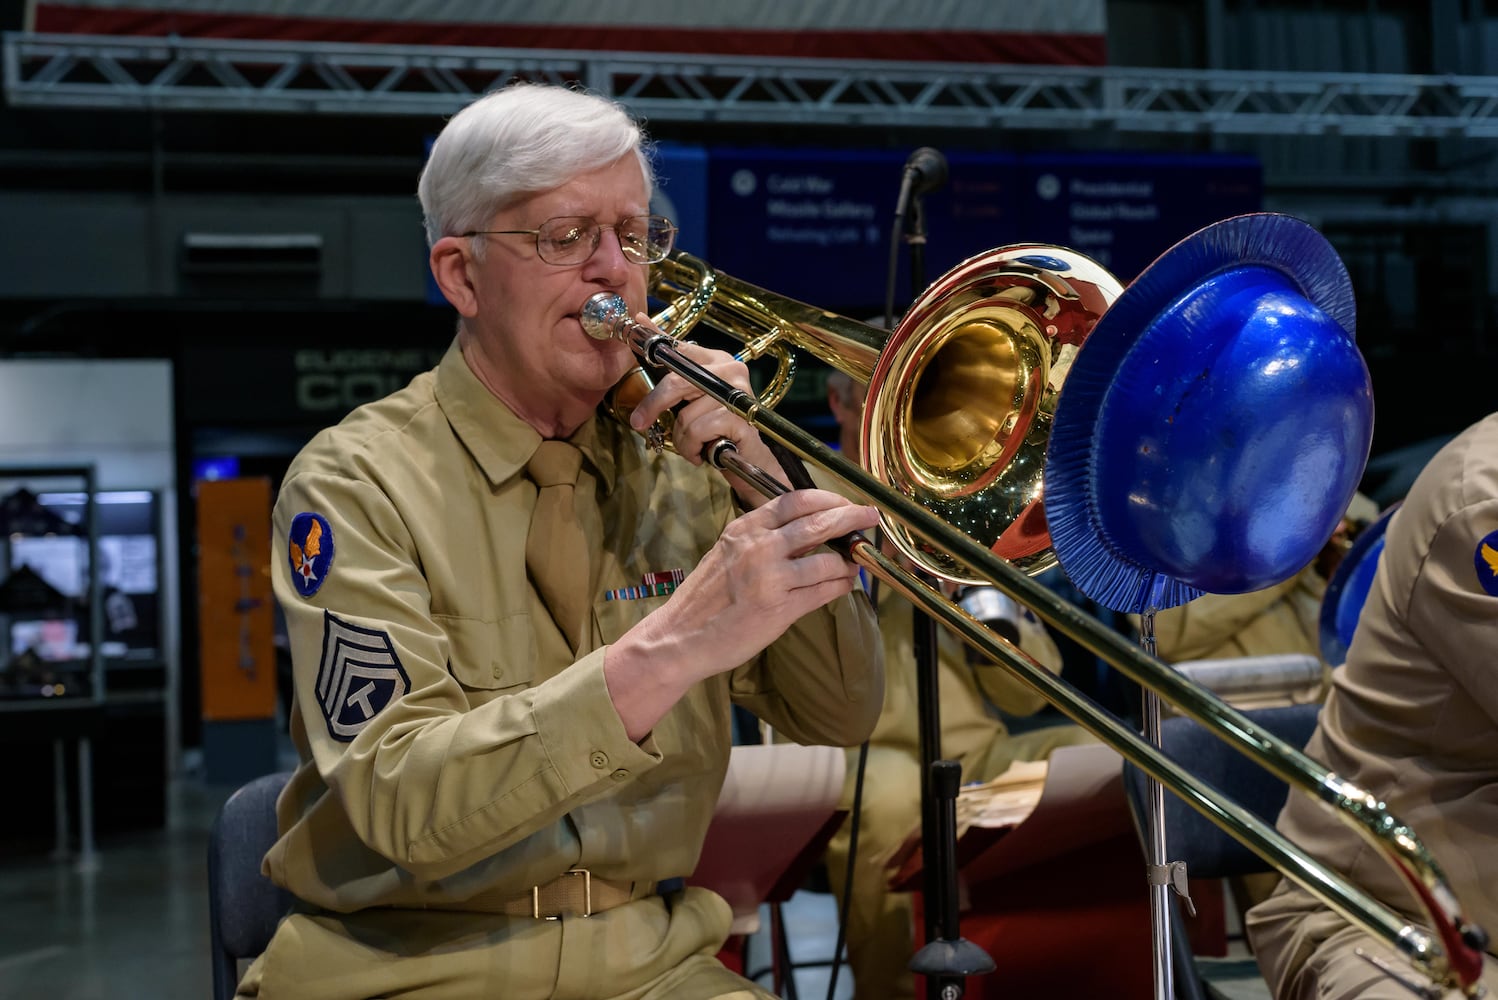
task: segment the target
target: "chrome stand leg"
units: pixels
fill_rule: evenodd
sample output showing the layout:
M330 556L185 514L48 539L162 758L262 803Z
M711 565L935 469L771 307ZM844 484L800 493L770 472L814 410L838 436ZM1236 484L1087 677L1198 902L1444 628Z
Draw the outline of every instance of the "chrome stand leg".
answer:
M1146 776L1146 804L1145 813L1147 878L1150 890L1154 995L1157 1000L1174 1000L1172 923L1170 892L1180 893L1189 911L1195 915L1189 895L1184 862L1168 862L1163 786L1153 778ZM1154 690L1146 689L1143 696L1142 711L1143 736L1156 748L1162 743L1161 702ZM1151 608L1142 613L1140 643L1144 651L1153 657L1156 653L1154 626L1154 605L1153 601Z
M1147 777L1145 821L1146 831L1146 860L1149 877L1154 993L1156 1000L1173 1000L1172 938L1169 908L1169 886L1154 876L1167 865L1167 856L1163 789L1157 780ZM1143 735L1153 745L1159 747L1161 740L1161 711L1160 700L1153 690L1144 691L1142 711ZM1154 655L1153 612L1147 612L1142 617L1141 643L1147 652Z

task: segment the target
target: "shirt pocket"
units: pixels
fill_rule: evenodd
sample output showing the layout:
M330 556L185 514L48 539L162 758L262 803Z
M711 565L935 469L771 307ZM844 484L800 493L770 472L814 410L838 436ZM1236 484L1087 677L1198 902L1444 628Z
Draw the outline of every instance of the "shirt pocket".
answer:
M594 616L598 626L602 644L614 643L655 609L661 607L668 599L666 595L608 599L601 596L594 602Z
M499 692L529 686L536 680L537 652L533 627L529 613L515 613L494 621L437 614L434 619L447 635L449 644L448 670L467 690Z

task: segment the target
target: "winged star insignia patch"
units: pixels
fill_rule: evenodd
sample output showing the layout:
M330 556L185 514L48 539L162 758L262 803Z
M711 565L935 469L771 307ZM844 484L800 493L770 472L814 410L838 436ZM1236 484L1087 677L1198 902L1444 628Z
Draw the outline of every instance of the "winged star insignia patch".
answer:
M320 514L303 512L294 517L289 532L289 556L292 580L300 596L307 598L316 593L326 579L332 564L335 552L332 530L327 520Z
M1478 543L1474 556L1474 564L1479 582L1487 594L1498 597L1498 531L1492 531Z
M316 682L316 691L331 737L342 742L349 742L382 710L402 697L410 688L409 679L386 632L359 627L325 611L323 651Z

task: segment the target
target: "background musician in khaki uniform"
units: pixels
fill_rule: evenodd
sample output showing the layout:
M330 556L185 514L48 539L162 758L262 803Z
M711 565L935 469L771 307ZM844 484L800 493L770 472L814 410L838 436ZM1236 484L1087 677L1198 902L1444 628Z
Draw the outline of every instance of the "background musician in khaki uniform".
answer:
M849 964L859 1000L898 1000L914 996L914 977L907 966L916 948L912 894L889 891L890 861L921 825L918 688L910 602L880 587L879 613L886 674L884 704L874 733L870 738L861 803L859 834L846 933ZM942 754L961 763L963 782L989 781L1018 760L1038 760L1057 747L1094 739L1079 727L1067 724L1011 735L993 708L1015 717L1029 716L1044 707L1045 700L1001 667L981 658L970 661L965 645L944 628L938 628L937 661ZM842 372L833 372L828 379L828 404L839 426L839 448L852 459L858 455L864 388ZM1024 651L1054 673L1061 669L1061 654L1044 625L1029 612L1016 607L1012 622ZM827 858L828 877L839 899L847 890L848 824L829 843ZM842 806L852 809L858 754L851 749Z
M277 807L281 833L264 870L302 901L240 983L240 995L271 998L684 998L767 995L716 962L730 925L729 906L710 891L669 885L693 871L730 755L730 702L742 704L800 743L857 744L874 726L883 689L874 619L851 566L820 543L876 524L876 512L820 490L800 491L769 501L700 462L702 443L727 435L751 462L773 470L773 457L749 425L670 375L634 411L641 428L678 403L673 453L655 451L598 407L635 360L625 344L586 337L577 315L588 296L606 290L643 309L648 265L669 250L673 227L648 215L652 177L640 130L617 104L572 90L519 84L476 101L452 119L437 140L420 184L436 281L461 316L456 341L437 368L316 437L289 468L275 510L274 586L286 614L296 684L291 736L302 761ZM688 346L686 353L747 391L748 371L724 353Z
M1470 915L1491 934L1498 930L1498 691L1493 659L1498 646L1498 413L1461 433L1431 460L1388 525L1384 549L1343 668L1338 670L1307 752L1347 780L1385 800L1390 810L1415 831L1442 869ZM1357 948L1381 956L1403 973L1416 976L1396 955L1286 880L1271 898L1249 912L1247 929L1262 971L1279 998L1407 998L1411 992L1354 953ZM1394 869L1328 810L1303 796L1292 796L1277 824L1288 837L1392 907L1413 915L1414 903ZM1498 962L1490 953L1482 979L1491 996L1498 987Z

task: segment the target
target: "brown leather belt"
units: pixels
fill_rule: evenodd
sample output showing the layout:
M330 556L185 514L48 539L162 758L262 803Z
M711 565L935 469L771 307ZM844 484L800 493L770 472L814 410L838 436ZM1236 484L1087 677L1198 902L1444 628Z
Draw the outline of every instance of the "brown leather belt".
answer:
M589 916L656 893L658 884L611 880L594 876L586 869L577 868L569 870L550 882L532 887L530 891L511 898L502 904L500 912L508 916L553 920L566 916Z

